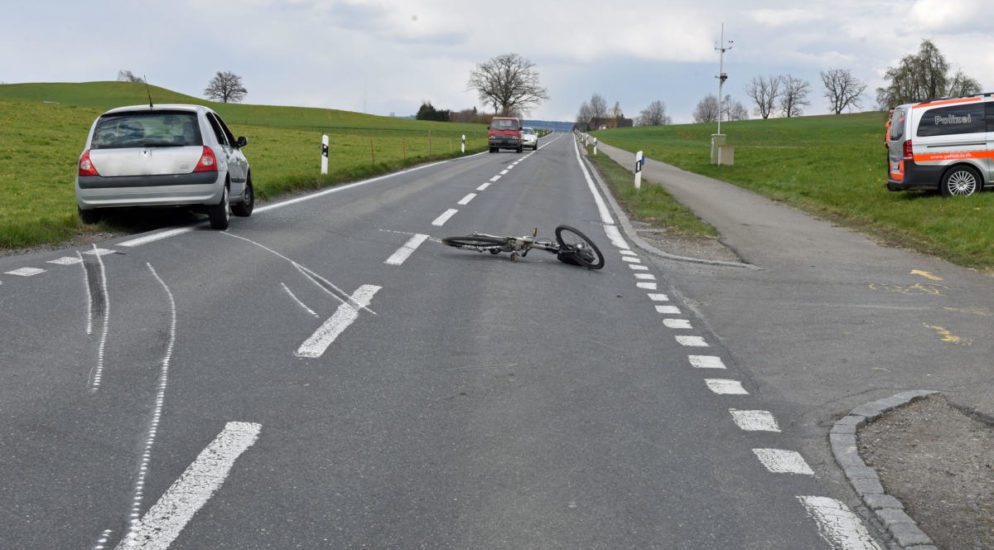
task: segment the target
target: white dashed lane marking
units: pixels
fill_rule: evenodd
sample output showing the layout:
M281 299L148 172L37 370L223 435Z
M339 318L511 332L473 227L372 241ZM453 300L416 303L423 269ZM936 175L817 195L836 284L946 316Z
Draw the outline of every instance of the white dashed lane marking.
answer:
M481 191L481 192L487 189L491 184L490 182L486 182L482 184L475 190Z
M415 234L402 246L383 263L396 266L402 265L415 250L430 237L425 234Z
M436 218L432 223L433 226L442 226L454 215L459 211L455 209L448 209L448 210Z
M641 261L639 258L632 256L623 256L622 259L624 262L633 263L641 263Z
M457 204L460 205L464 206L468 204L477 196L475 193L469 193L460 200Z
M655 276L653 274L649 273L637 273L634 275L636 279L641 280L656 280Z
M651 293L646 295L653 301L656 302L664 302L669 301L669 297L665 294Z
M501 176L499 175L495 175L494 177L490 178L490 182L496 182L501 179Z
M344 303L340 304L335 313L320 327L294 352L295 356L305 358L316 358L321 357L330 345L358 318L360 309L364 309L370 304L373 297L382 287L367 284L358 288L350 298L350 303ZM351 302L356 304L358 308L352 306Z
M663 325L668 328L673 329L692 329L692 327L689 320L668 318L663 320Z
M802 503L819 528L820 535L834 548L849 550L883 550L872 538L858 517L845 504L832 498L815 496L797 496L798 500Z
M629 268L635 271L647 271L649 268L646 266L638 264L628 264Z
M711 369L727 369L720 357L714 356L690 355L688 358L691 364L694 368Z
M671 315L677 315L681 314L680 308L670 305L655 305L655 310L657 313Z
M779 432L781 431L778 426L776 420L769 411L761 410L748 410L728 409L735 423L738 427L745 431L756 431Z
M803 475L814 475L813 471L803 458L798 452L794 451L778 449L761 448L752 450L763 465L772 473L783 473Z
M507 174L508 172L508 170L506 169L502 171L501 170L500 175L502 175L502 176Z
M748 395L748 393L739 381L727 379L705 379L705 382L708 388L713 392L720 395Z
M630 250L623 250L625 249L618 251L624 256L636 256L636 253Z
M688 347L709 347L706 341L702 337L698 336L692 336L676 335L675 338L677 342L681 345Z
M639 282L636 284L637 288L648 290L657 290L657 284L653 282Z
M11 275L23 277L29 277L40 274L45 272L47 270L36 268L29 267L25 267L14 270L6 272L7 275Z

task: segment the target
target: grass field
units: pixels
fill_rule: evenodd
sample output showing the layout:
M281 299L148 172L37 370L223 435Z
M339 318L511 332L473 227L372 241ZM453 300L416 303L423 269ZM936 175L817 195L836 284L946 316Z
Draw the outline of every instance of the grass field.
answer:
M244 150L252 165L253 181L258 197L264 199L295 190L316 188L393 171L416 163L459 155L461 134L467 136L467 153L486 150L486 130L484 125L415 121L326 109L213 103L152 86L152 98L157 103L192 103L209 105L220 113L235 134L248 136L249 144ZM113 107L146 103L145 85L117 82L0 85L0 197L0 248L16 248L63 241L76 235L81 228L76 215L74 184L77 159L82 150L90 125L101 112ZM321 134L329 134L330 145L329 175L319 176Z
M742 121L722 124L729 144L735 146L735 166L714 166L709 163L709 142L715 125L681 125L647 128L618 129L594 132L600 140L630 151L643 150L648 157L729 182L869 233L890 243L937 255L959 264L989 270L994 268L994 193L987 192L967 198L944 198L935 193L909 192L894 193L886 190L886 166L883 142L885 115L881 111L849 115Z

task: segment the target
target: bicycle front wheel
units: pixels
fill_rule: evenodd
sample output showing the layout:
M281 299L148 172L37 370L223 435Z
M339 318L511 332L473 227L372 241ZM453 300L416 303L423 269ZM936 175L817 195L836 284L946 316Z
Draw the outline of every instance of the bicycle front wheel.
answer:
M441 240L442 244L458 248L467 248L482 251L486 250L493 251L504 246L506 239L486 236L474 235L469 236L462 236L446 237Z
M561 225L555 229L556 239L561 248L557 258L565 263L583 266L589 269L601 269L605 263L604 257L598 247L584 234L571 226Z

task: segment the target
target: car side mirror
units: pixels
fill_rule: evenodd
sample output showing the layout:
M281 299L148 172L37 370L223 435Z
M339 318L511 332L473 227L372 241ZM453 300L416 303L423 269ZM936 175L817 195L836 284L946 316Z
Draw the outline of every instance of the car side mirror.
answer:
M245 136L241 136L237 138L236 144L238 148L241 148L247 146L248 142L247 138Z

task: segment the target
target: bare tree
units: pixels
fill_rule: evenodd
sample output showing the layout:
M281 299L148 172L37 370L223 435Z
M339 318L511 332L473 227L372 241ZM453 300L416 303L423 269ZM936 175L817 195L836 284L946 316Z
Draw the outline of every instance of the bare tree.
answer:
M547 90L540 85L538 73L535 69L534 63L516 54L504 54L477 65L470 76L469 87L477 90L481 101L493 106L495 112L506 116L513 112L522 113L527 112L548 98Z
M696 107L693 114L694 121L698 123L707 123L717 121L719 109L717 98L713 95L708 95L699 102Z
M777 104L777 101L781 94L782 77L778 75L776 76L760 77L754 77L751 82L746 92L756 105L756 112L764 119L768 119L773 112Z
M861 96L866 89L867 85L854 77L850 69L833 69L820 73L825 88L825 96L828 100L830 109L837 115L846 110L858 109L861 105Z
M722 109L725 120L734 121L749 119L749 113L747 108L740 102L732 100L731 95L726 94L722 102Z
M590 105L586 101L582 103L577 115L576 122L576 127L582 131L589 131L593 116Z
M671 123L671 119L666 113L665 104L659 100L655 100L649 104L647 108L641 111L638 121L639 126L652 126L667 125Z
M119 70L117 78L118 81L127 82L135 82L142 83L146 81L143 78L139 77L129 70Z
M205 90L204 93L208 98L225 103L237 103L241 101L247 93L247 91L242 84L241 77L229 71L218 72L212 79Z
M591 124L595 127L592 129L597 129L606 122L607 114L607 106L606 101L600 94L594 93L591 98L589 104L591 112Z
M802 108L811 104L806 98L810 92L810 83L806 81L788 74L782 77L783 89L780 104L781 111L788 118L802 114Z

